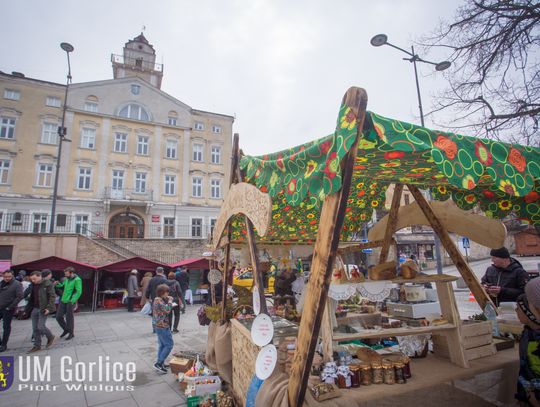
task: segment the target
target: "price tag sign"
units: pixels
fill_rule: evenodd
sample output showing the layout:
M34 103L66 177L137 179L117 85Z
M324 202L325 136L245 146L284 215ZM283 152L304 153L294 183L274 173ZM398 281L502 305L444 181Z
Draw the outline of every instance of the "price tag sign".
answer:
M273 337L274 333L274 329L273 324L271 319L268 315L264 314L259 314L255 319L252 325L251 332L251 336L253 343L259 346L264 346L270 343Z
M270 344L263 347L260 351L257 357L256 361L255 372L257 377L262 380L266 379L271 375L274 370L277 360L277 350L274 345Z
M258 287L254 285L252 294L253 298L253 308L255 315L259 315L260 313L260 306L261 306L259 293L258 291Z

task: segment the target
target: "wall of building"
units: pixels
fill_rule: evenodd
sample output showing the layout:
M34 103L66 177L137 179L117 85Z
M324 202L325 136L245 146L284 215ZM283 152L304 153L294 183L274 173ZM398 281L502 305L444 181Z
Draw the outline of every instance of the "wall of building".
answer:
M143 255L147 258L165 263L172 263L177 262L186 258L194 258L201 257L204 252L208 250L206 240L182 239L109 239L115 243L127 249L138 255Z
M3 233L0 236L0 245L13 246L12 258L11 263L16 264L24 263L46 257L51 256L57 256L72 260L77 260L77 236L56 235L27 234Z
M80 262L90 264L96 266L101 266L123 260L126 258L99 245L90 239L83 236L78 236L77 243L76 260Z

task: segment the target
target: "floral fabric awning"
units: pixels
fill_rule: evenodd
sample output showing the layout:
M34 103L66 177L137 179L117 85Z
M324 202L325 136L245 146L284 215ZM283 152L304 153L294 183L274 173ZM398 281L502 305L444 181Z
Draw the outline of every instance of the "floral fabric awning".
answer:
M451 199L462 209L470 209L477 205L490 217L501 218L513 213L519 218L533 224L540 224L540 149L432 130L367 112L359 143L342 236L343 241L362 229L362 223L370 219L374 208L384 205L387 186L396 182L413 184L423 189L430 189L434 199L442 200ZM326 196L341 189L341 162L351 147L357 133L356 118L348 107L341 106L335 134L309 143L276 153L257 157L243 156L239 164L244 173L244 181L254 184L261 190L270 194L273 200L273 222L269 233L262 240L307 242L315 240L322 201ZM243 240L245 228L239 219L234 221L233 240Z

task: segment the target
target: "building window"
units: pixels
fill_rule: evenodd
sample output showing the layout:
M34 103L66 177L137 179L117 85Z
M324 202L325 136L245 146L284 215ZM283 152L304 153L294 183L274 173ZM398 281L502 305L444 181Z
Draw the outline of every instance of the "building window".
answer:
M75 233L80 234L87 234L88 230L89 216L84 214L76 214L75 217Z
M47 214L39 213L35 213L33 216L33 233L44 233L46 232L47 220Z
M5 89L4 92L4 97L5 99L16 100L20 100L20 91L9 89Z
M58 125L54 123L51 123L45 122L42 127L41 142L41 143L46 144L57 144L57 139Z
M171 159L176 159L177 157L177 141L175 140L167 140L166 145L166 158Z
M81 134L81 143L80 147L83 148L90 149L94 149L95 147L96 134L96 130L91 128L83 128Z
M192 196L195 197L202 197L202 178L198 177L194 177L193 179L192 177Z
M0 160L0 184L8 184L9 180L10 162L10 160Z
M114 152L118 152L125 153L127 152L127 139L128 135L125 133L115 133Z
M174 226L175 218L171 217L166 217L164 218L163 237L166 238L175 238L175 228Z
M203 145L201 144L193 144L193 153L192 157L193 161L202 162L203 160Z
M149 149L149 138L145 136L138 136L137 149L137 154L140 155L148 155Z
M217 219L215 218L211 218L210 221L210 233L212 236L215 226L215 225L217 221Z
M146 180L147 174L143 172L136 172L135 175L135 192L138 193L145 193L146 191Z
M51 164L38 164L37 185L37 186L46 187L50 187L52 184L52 177L53 165Z
M15 118L7 117L1 116L3 117L0 117L1 120L0 125L0 138L5 139L14 139L15 126L16 120Z
M211 182L211 198L213 198L217 199L221 198L221 180L216 179L212 179Z
M112 175L112 189L116 191L123 190L124 186L124 171L122 170L113 170Z
M47 96L46 99L46 106L55 107L61 107L61 99L57 97L49 96Z
M213 133L220 134L222 131L222 127L218 125L213 125L212 129Z
M177 118L173 117L168 117L168 124L171 126L177 126Z
M87 167L80 167L79 170L77 184L77 188L80 189L86 190L90 190L91 182L91 175L92 169Z
M98 103L89 101L86 101L84 105L84 110L90 112L98 112Z
M66 227L67 223L67 215L65 214L57 214L56 217L56 221L55 226L58 227Z
M217 146L212 146L211 149L211 163L214 164L220 164L221 162L221 147Z
M176 191L176 176L172 175L165 175L164 186L164 194L167 195L175 195Z
M196 238L202 238L202 218L192 218L191 221L191 237Z
M121 117L138 120L145 121L149 121L149 116L145 109L141 106L136 104L129 104L120 110L119 115Z
M195 122L194 129L199 131L203 131L204 129L204 124L201 122Z

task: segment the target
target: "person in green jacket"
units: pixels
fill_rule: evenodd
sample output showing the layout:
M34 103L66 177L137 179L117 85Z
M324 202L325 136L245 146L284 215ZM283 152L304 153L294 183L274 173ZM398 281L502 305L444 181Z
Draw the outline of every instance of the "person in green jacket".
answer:
M65 340L71 340L74 336L74 308L77 301L80 297L82 293L82 281L80 277L75 274L75 269L72 267L67 267L64 271L65 278L62 282L57 284L55 288L63 290L56 314L56 320L63 330L63 332L60 337L66 337Z

